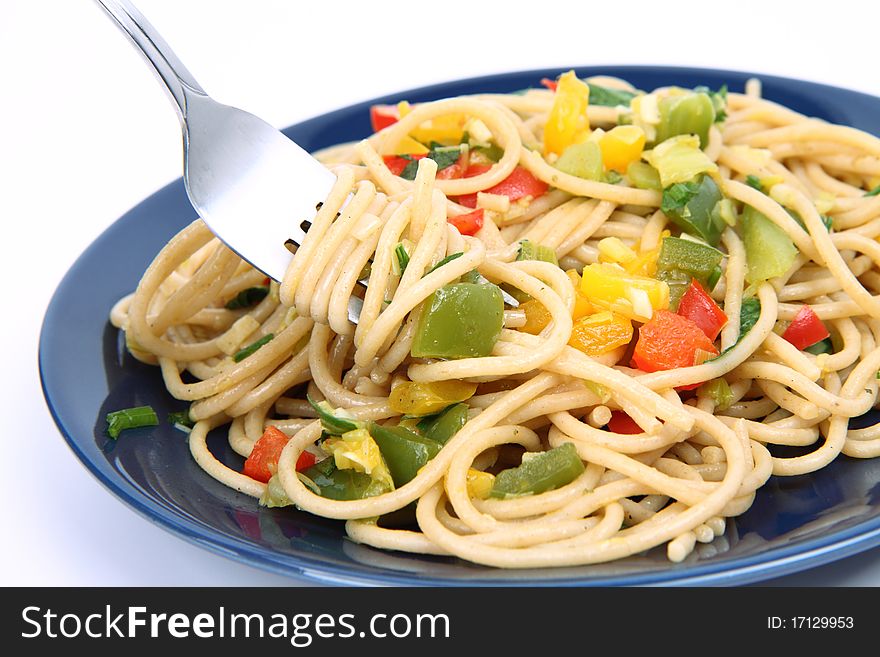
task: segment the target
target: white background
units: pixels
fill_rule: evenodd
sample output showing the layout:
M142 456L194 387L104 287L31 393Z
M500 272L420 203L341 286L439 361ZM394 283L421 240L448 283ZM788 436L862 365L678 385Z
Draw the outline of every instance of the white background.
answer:
M37 340L44 310L57 283L81 251L122 213L181 174L180 134L173 109L139 56L94 3L86 0L1 0L0 5L0 220L4 229L2 337L3 352L2 432L4 464L0 481L4 528L0 537L0 585L290 585L298 582L241 565L196 548L152 525L114 499L81 467L60 437L43 403L37 372ZM219 100L251 111L280 127L356 101L430 83L509 70L600 64L669 64L748 70L825 82L880 95L876 32L880 11L872 1L762 2L627 1L618 3L541 1L532 3L445 0L432 2L216 0L140 0L139 5L205 88ZM778 583L810 585L880 585L880 549L782 580Z

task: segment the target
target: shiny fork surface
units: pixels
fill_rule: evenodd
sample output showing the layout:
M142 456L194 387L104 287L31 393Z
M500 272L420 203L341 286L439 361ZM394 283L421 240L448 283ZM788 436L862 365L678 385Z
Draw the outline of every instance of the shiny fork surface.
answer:
M217 102L210 98L154 28L128 0L96 0L150 63L170 95L180 119L183 137L185 189L192 205L211 230L231 249L255 267L280 282L292 257L284 242L301 244L304 234L302 222L314 215L316 204L326 198L336 177L309 154L274 127L252 114ZM349 319L358 321L361 301L354 296L349 306Z

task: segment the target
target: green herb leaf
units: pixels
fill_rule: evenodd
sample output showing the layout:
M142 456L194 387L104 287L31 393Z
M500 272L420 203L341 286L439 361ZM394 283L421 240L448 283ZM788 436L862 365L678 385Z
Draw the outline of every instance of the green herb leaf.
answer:
M446 168L456 163L461 155L461 149L458 147L448 147L440 146L430 150L426 157L435 161L437 165L438 171ZM417 173L419 160L411 159L400 174L400 177L409 180L414 180Z
M241 291L234 297L226 303L225 308L232 310L253 306L263 300L268 295L269 289L269 285L248 288Z
M625 90L608 88L592 83L587 83L590 89L589 100L590 105L615 107L620 105L629 106L631 100L639 94Z
M686 213L686 205L696 196L699 191L700 184L694 180L690 182L680 183L674 184L664 189L661 204L661 210L666 214L676 210L684 210Z
M233 356L234 362L239 362L251 355L274 338L274 333L269 333L251 344L242 349Z
M758 320L761 310L761 305L758 297L747 297L742 300L740 316L740 339L742 339L754 326Z
M111 412L106 415L106 421L108 425L107 432L110 437L116 439L123 430L148 426L155 426L159 424L158 418L154 410L151 406L140 406Z
M445 257L426 272L425 276L431 273L437 269L450 262L460 257L465 254L462 252L456 252Z

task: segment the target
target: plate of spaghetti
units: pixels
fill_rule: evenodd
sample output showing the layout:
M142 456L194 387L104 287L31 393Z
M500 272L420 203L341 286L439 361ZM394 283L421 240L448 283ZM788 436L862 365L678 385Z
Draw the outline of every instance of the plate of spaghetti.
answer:
M87 468L128 505L184 539L263 568L336 584L503 585L733 584L757 581L837 559L880 543L880 426L876 412L880 359L880 98L806 82L726 71L647 67L602 67L504 74L422 88L355 105L290 127L285 132L337 174L337 183L313 214L282 281L271 281L221 244L195 215L178 180L118 219L80 258L61 283L47 312L40 343L40 369L46 398L61 432Z

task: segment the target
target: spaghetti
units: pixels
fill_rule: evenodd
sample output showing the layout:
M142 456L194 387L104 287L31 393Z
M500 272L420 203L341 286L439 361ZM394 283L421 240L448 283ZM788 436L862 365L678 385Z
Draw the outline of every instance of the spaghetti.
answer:
M459 557L476 563L511 568L562 566L612 561L665 544L669 560L678 561L724 532L726 519L745 513L769 477L813 473L841 455L870 459L880 454L880 425L849 430L848 420L866 413L877 401L880 360L880 197L870 193L880 182L880 140L863 132L811 119L763 99L756 80L741 94L667 88L644 93L613 77L580 81L570 72L541 89L374 108L375 135L318 154L338 176L280 284L269 280L222 245L199 219L184 229L155 257L133 294L121 300L110 313L135 358L158 365L171 396L191 402L191 455L211 477L268 505L291 505L320 516L344 520L352 540L379 548ZM243 473L224 466L206 448L207 432L225 424L231 449L248 459ZM348 303L353 294L364 296L359 322L349 322ZM272 455L267 447L269 426L284 432ZM776 446L796 447L800 455L780 456ZM399 527L391 520L408 511L413 515Z

